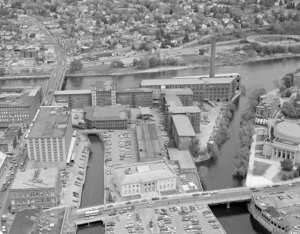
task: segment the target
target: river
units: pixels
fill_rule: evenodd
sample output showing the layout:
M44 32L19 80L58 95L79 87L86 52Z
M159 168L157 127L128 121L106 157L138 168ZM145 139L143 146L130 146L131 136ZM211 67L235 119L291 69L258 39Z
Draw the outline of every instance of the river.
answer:
M246 88L248 94L255 88L263 88L269 90L274 88L274 81L282 78L287 73L295 71L300 66L300 59L286 58L287 59L269 61L257 62L235 66L216 67L216 73L229 73L236 72L240 74L242 78L242 83ZM234 168L233 159L237 152L239 147L237 134L241 115L243 111L247 108L247 96L241 98L233 119L229 129L231 136L230 140L223 145L220 156L216 163L210 166L208 170L207 181L208 190L225 188L229 187L240 186L232 177L232 173ZM97 80L106 79L112 79L116 80L118 84L118 88L127 88L138 87L141 80L144 79L167 78L178 76L184 76L208 74L210 68L196 68L192 69L171 71L152 73L147 73L130 75L112 76L108 76L77 78L69 78L66 80L65 89L90 89ZM250 216L244 208L237 207L234 211L223 208L214 208L212 209L216 214L222 224L229 234L235 234L246 233L244 234L262 233L258 231L255 231L250 220ZM12 86L35 85L40 84L39 81L45 83L45 80L39 79L33 81L31 80L18 81L10 80L0 82L0 86ZM84 192L82 205L93 204L96 199L100 199L96 192ZM80 230L79 234L87 233L92 234L101 233L100 227L92 227L92 228ZM88 186L89 180L91 180L91 183L98 186L99 180L98 180L90 179L89 175L95 172L88 172L87 183L85 186ZM97 167L91 167L88 171L91 171ZM100 173L98 178L101 178ZM95 178L93 175L91 178Z

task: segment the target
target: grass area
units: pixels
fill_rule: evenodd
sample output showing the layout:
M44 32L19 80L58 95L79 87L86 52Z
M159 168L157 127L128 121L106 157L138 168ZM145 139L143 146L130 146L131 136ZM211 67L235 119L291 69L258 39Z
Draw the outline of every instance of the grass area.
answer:
M257 161L254 161L253 175L258 176L262 176L271 165L271 164L266 163Z

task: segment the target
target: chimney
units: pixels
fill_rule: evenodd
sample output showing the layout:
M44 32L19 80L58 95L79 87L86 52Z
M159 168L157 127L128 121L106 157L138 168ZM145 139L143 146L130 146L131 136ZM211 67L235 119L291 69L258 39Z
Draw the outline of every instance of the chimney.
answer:
M210 65L210 72L209 76L210 78L214 78L215 76L215 53L216 45L216 41L214 36L212 36L211 41L211 50Z

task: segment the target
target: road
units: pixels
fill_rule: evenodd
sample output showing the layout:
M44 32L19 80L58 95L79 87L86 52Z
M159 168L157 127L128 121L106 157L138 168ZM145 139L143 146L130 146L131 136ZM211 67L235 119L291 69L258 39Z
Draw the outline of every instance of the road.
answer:
M268 193L285 191L291 188L289 183L287 182L280 185L260 187L255 188L243 187L225 189L205 192L200 192L198 196L194 196L193 194L179 194L166 196L154 201L152 200L139 199L128 202L120 202L112 204L107 205L103 205L80 209L78 209L73 217L75 223L87 223L91 221L103 220L107 217L112 210L116 209L118 212L127 207L134 205L136 209L142 209L148 207L151 201L153 208L162 206L171 205L176 205L184 203L196 202L200 204L209 205L224 204L229 202L246 201L251 199L252 193L260 192L264 192ZM86 211L92 211L98 209L102 212L98 215L94 216L93 220L86 219L85 214ZM300 182L294 185L300 188Z
M64 50L59 44L58 39L53 36L50 33L40 21L31 17L27 16L28 20L34 24L44 33L46 38L54 47L55 54L57 59L56 64L53 69L50 77L48 81L46 89L44 92L43 102L42 100L43 105L51 105L53 100L54 93L55 91L60 89L64 79L67 68L67 58Z

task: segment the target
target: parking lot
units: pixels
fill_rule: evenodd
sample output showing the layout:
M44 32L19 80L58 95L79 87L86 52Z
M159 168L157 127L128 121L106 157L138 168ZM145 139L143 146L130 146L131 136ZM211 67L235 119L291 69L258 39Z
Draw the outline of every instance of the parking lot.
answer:
M131 208L125 208L117 213L117 212L112 213L110 218L113 225L106 229L106 233L127 233L131 234L140 233L149 233L172 234L179 233L183 234L185 233L198 234L211 233L209 234L218 233L226 233L218 221L209 209L203 204L200 205L196 203L189 203L178 206L166 206L154 208L151 205L144 209L135 210L133 205Z
M86 169L87 169L89 154L88 145L88 141L84 135L78 134L76 141L76 143L74 147L73 152L75 154L75 158L74 163L72 163L67 167L60 170L60 176L62 185L61 198L61 204L71 206L75 206L79 207L81 200L82 188L85 181Z

